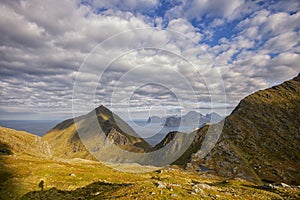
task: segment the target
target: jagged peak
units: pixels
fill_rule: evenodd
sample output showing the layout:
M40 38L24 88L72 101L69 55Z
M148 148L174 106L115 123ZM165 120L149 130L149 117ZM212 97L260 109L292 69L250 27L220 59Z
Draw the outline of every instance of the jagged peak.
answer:
M108 108L101 104L101 105L94 109L96 112L99 111L110 111Z

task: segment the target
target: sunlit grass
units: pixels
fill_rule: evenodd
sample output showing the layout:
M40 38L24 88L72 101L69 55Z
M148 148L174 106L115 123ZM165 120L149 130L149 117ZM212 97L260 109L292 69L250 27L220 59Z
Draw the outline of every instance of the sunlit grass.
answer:
M0 196L5 199L17 199L26 194L27 197L41 197L37 195L52 195L59 199L61 194L65 194L69 197L79 197L83 195L92 198L114 197L122 199L134 199L137 197L140 199L179 199L183 198L190 199L199 199L199 197L206 199L218 198L225 199L236 199L241 196L244 199L279 199L283 197L300 197L300 190L290 189L286 189L271 191L264 190L249 182L242 180L230 180L225 182L223 178L211 175L188 172L176 166L166 168L155 172L141 173L128 173L115 170L97 162L78 159L70 159L35 157L25 155L4 155L0 158L5 167L1 167L1 175L5 171L12 174L4 182L0 192ZM204 184L209 186L209 188L200 188L202 192L194 193L194 187L200 184ZM44 182L44 192L40 193L32 193L32 191L40 191L38 184L42 179ZM158 188L158 183L162 183L167 187L163 188Z

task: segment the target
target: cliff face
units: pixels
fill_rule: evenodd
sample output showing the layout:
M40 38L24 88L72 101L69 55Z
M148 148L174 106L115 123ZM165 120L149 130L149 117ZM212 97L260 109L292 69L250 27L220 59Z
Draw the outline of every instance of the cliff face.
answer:
M196 132L197 136L189 148L174 164L186 165L190 170L200 170L203 166L214 171L221 176L232 177L241 177L257 183L266 182L284 182L292 184L300 184L300 104L300 75L291 80L265 90L259 91L243 99L231 114L225 120L223 129L219 141L210 153L206 156L203 159L199 150L208 130L208 126L203 127Z
M97 129L94 127L100 125L104 137L102 139L103 144L113 144L127 151L138 152L144 152L148 151L151 147L147 142L138 136L130 126L119 117L103 106L101 106L92 111L85 115L78 117L75 119L70 119L66 120L59 124L48 132L43 138L43 139L51 144L53 148L55 156L69 158L73 158L96 159L91 155L90 151L95 153L101 148L100 144L96 145L93 140L97 140L97 133L92 133L96 135L90 135L90 133ZM88 148L82 142L80 137L85 137L85 132L87 137L91 143ZM78 134L78 125L82 131L81 130L81 135ZM76 121L77 127L74 121Z

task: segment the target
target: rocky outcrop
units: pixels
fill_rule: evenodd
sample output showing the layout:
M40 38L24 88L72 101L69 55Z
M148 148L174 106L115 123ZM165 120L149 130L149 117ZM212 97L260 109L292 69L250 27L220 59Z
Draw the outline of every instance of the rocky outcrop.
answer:
M117 131L115 130L117 129L112 128L108 134L107 133L106 140L109 140L107 141L111 142L117 145L129 145L131 144L129 138L124 135L123 135Z
M164 147L172 141L179 132L173 131L174 132L169 132L166 136L161 142L154 146L153 150L158 150Z

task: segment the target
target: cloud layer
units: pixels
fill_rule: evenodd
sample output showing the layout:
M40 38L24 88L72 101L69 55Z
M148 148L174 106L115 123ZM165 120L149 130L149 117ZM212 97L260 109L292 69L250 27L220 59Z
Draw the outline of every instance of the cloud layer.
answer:
M245 1L241 0L219 1L194 0L190 1L169 1L143 0L109 1L33 0L29 1L5 0L0 2L0 119L58 119L72 116L72 105L74 101L83 106L74 110L86 113L87 109L103 103L125 117L124 109L130 108L130 115L137 117L144 117L151 107L153 112L163 106L170 114L180 111L196 110L209 113L211 107L221 114L227 114L244 97L257 90L272 86L299 74L300 50L300 20L300 1ZM77 82L80 94L74 99L73 89Z

